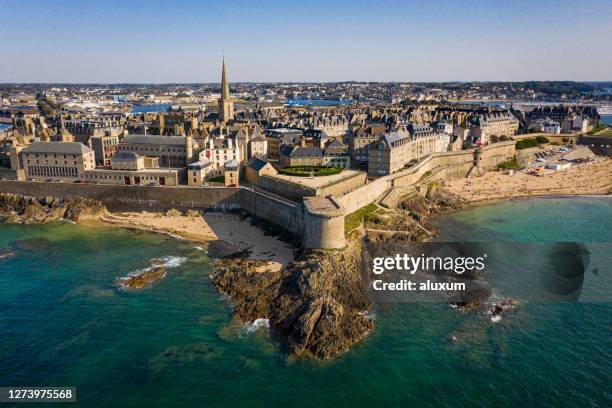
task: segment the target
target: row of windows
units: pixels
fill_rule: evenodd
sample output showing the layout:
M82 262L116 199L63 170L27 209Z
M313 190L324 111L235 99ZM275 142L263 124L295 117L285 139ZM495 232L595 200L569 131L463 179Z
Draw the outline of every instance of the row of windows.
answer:
M66 156L72 156L73 159L76 159L77 156L75 155L68 155L64 154L62 155L52 154L53 158L60 158L59 156L64 156L61 158L65 159L68 157ZM39 157L39 154L26 153L25 156L28 157L35 156L33 157L38 158ZM46 158L48 157L48 154L44 153L46 154L41 154L40 156Z
M41 164L39 160L24 160L24 163L27 164ZM64 166L71 165L76 165L78 164L74 161L71 161L69 164L68 161L64 160L63 163ZM53 163L49 160L47 160L42 163L43 164L52 164L59 165L59 164L58 160L54 160L54 163Z
M65 167L43 166L28 166L27 168L29 176L34 176L57 177L78 177L78 169L75 167Z
M186 149L176 148L167 148L169 149L162 148L142 146L128 146L122 145L121 148L125 150L139 152L139 151L146 152L165 152L184 153Z

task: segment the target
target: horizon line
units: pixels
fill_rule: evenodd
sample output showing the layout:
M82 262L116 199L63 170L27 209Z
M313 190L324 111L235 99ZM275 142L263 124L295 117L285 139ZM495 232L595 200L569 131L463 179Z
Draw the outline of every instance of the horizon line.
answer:
M400 84L417 84L456 83L513 83L536 82L561 82L584 83L612 83L612 80L573 80L561 79L557 80L549 79L530 79L526 80L447 80L433 81L403 81L391 80L387 81L365 80L348 80L326 81L231 81L228 83L239 84L320 84L345 83L368 83L391 84L395 83ZM0 82L0 85L195 85L220 84L220 81L206 82L64 82L61 81L57 82Z

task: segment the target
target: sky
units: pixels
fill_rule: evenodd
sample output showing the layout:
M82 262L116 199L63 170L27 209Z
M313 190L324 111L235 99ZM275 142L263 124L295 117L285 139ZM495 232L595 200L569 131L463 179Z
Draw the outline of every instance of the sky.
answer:
M404 81L408 82L557 80L612 81L612 0L529 0L343 1L297 0L136 1L0 0L0 83L20 82L71 83L168 83L219 82L222 56L226 57L230 82Z

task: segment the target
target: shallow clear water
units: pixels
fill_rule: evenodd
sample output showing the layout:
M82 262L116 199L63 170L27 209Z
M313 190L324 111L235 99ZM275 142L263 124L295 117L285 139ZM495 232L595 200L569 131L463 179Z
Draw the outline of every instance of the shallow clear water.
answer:
M10 248L18 255L0 262L0 385L77 386L77 406L300 406L379 405L472 407L477 406L609 406L612 396L609 383L612 366L612 306L608 303L525 303L517 312L492 325L480 314L460 313L442 304L395 304L375 310L375 331L362 343L334 362L287 361L266 330L232 324L230 303L216 292L208 278L209 258L192 244L153 234L111 228L60 224L44 226L0 226L0 248ZM436 220L444 230L442 239L468 240L561 240L610 241L611 202L604 198L526 200L479 207L447 215ZM136 292L118 291L112 280L146 266L151 258L163 256L186 257L186 262L170 270L166 279L153 287ZM450 332L459 338L454 344L445 341Z

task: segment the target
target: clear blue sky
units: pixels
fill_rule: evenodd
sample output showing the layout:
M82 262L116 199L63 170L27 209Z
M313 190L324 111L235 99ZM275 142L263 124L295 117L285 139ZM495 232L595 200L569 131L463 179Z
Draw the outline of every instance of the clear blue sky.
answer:
M55 1L0 0L0 82L217 82L220 77L221 56L224 51L228 62L230 81L327 81L350 80L395 81L505 80L612 80L612 0L565 1L512 0L360 1L225 0L207 1Z

